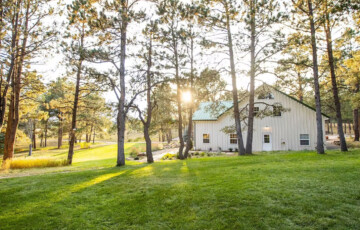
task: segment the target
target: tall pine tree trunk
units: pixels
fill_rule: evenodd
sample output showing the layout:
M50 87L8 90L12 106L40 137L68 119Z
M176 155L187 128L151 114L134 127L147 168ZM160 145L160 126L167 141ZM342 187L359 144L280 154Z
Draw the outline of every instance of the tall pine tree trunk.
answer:
M359 141L360 132L359 131L359 108L355 108L353 111L353 118L354 134L354 141ZM359 78L356 84L355 93L358 93L360 90L360 85Z
M191 38L190 45L191 55L190 59L191 59L190 65L191 64L190 69L191 67L190 80L190 91L192 99L190 102L189 117L188 127L187 134L187 140L184 155L185 160L188 156L190 150L192 146L192 132L193 126L192 128L193 123L192 121L194 102L194 92L193 88L194 74L194 53L193 55L194 47L194 43L192 35Z
M326 13L325 14L325 22L324 24L326 37L327 49L328 58L330 70L331 81L332 85L332 89L335 106L337 122L338 126L338 133L340 140L340 145L341 151L348 151L347 146L343 129L342 122L341 105L338 90L335 72L335 66L332 47L332 40L331 31L330 18L328 10L328 1L326 0L324 1Z
M33 131L33 137L32 135L33 139L33 148L36 149L37 149L36 140L36 121L34 118Z
M95 141L96 132L94 127L93 134L93 143L94 145Z
M353 110L353 123L354 137L354 141L359 141L359 109L357 108Z
M146 149L147 163L152 163L154 162L153 158L152 149L152 144L149 132L152 116L152 111L153 107L151 99L151 78L152 74L151 70L152 66L152 38L150 37L149 45L148 50L147 69L146 76L146 92L147 112L147 116L146 121L142 118L140 109L139 111L139 115L143 124L144 130L144 136L146 143Z
M146 123L144 126L144 136L146 144L146 149L147 163L152 163L154 162L153 158L152 149L152 143L149 132L149 127Z
M18 47L19 39L18 35L19 31L18 29L19 25L19 11L15 11L13 15L11 23L12 29L11 41L10 50L10 60L9 64L8 71L5 82L1 82L0 87L4 86L4 88L0 90L0 130L2 130L5 118L7 102L8 92L10 86L11 88L11 80L15 70L16 59L18 55ZM1 0L0 13L0 23L3 23L4 10L3 7L3 3ZM20 1L16 1L16 6L13 7L16 8L20 7ZM0 39L0 47L1 49L2 40L4 39ZM1 73L2 75L3 66L1 66ZM2 28L0 28L0 32L2 32ZM1 81L3 79L1 74Z
M179 142L180 146L179 147L179 157L180 159L184 159L183 151L184 147L183 130L182 109L181 92L181 86L179 70L178 49L178 42L175 37L176 37L173 30L172 32L173 42L174 51L175 65L175 77L177 90L177 94L176 98L177 102L178 124L178 128Z
M47 147L47 139L48 125L48 120L47 118L45 125L44 140L44 147Z
M74 153L74 145L76 141L77 118L77 113L79 100L80 88L81 75L82 71L82 66L84 58L83 55L84 40L85 34L84 35L84 30L83 28L80 37L80 39L79 50L78 50L80 58L79 59L77 65L76 81L75 90L74 100L72 112L72 117L70 134L70 138L68 156L68 162L71 166L72 162Z
M325 153L324 146L323 133L322 116L321 109L320 88L319 83L318 66L317 53L316 34L314 18L313 11L312 0L307 0L309 13L309 21L311 32L311 39L312 53L313 63L314 85L315 93L316 115L317 137L317 144L316 149L318 154L323 154Z
M125 124L126 120L125 101L125 89L126 91L125 82L125 68L126 50L127 28L128 23L127 4L127 0L121 0L121 4L122 12L121 11L122 25L120 31L120 69L119 73L120 77L120 97L118 105L117 125L118 137L117 162L117 166L125 166L125 152L124 148L125 142Z
M247 136L246 149L246 153L248 154L252 154L253 135L254 117L254 113L255 81L255 41L256 37L255 30L255 11L256 9L254 0L250 0L250 7L251 15L250 24L251 34L250 55L251 60L250 79L250 88L249 103L248 124Z
M59 115L58 119L59 119L58 137L58 148L59 150L62 146L63 132L63 121L62 114L60 111Z
M229 50L230 64L232 84L233 107L234 111L235 127L236 128L237 140L239 155L244 155L245 153L244 143L243 140L241 124L239 107L238 94L238 92L236 78L235 64L234 57L232 39L232 34L231 34L229 10L230 10L227 5L225 5L226 15L226 25L227 29L228 45Z
M21 47L16 46L22 51L16 51L17 54L14 69L11 74L11 85L12 91L11 96L11 100L9 104L9 110L7 122L7 126L5 136L4 154L3 157L4 163L7 159L11 159L14 155L14 147L16 135L17 130L19 121L19 107L20 101L21 81L23 66L24 59L25 59L28 35L28 28L30 9L30 4L28 0L26 3L25 10L23 31L23 35ZM20 1L17 1L17 9L20 9ZM15 17L18 17L19 12L17 12ZM16 43L18 45L18 37Z

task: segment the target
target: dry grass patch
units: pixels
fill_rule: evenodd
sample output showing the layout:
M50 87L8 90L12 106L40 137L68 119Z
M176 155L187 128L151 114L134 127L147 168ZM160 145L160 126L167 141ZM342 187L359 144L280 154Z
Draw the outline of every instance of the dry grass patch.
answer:
M14 158L14 159L6 161L3 165L4 170L5 169L18 169L33 168L54 167L64 166L68 165L68 161L65 159L44 158Z

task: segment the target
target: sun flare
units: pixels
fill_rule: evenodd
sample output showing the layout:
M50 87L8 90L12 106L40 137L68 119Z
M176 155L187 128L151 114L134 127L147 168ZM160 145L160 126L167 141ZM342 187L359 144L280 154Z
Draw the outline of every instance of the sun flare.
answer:
M191 92L187 91L186 91L182 93L182 101L186 103L191 102L192 98Z

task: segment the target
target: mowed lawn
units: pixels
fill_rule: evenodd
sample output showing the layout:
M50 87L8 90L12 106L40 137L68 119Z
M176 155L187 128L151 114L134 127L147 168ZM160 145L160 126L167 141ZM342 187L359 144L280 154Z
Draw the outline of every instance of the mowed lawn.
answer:
M280 153L263 154L241 157L218 157L160 162L149 165L132 163L122 168L113 167L115 159L111 158L100 160L86 154L78 159L74 167L82 167L75 171L62 171L0 180L0 229L360 229L360 150L352 150L346 154L330 150L327 155L318 155L314 152ZM93 149L100 153L103 148L113 148L110 146ZM103 168L93 168L96 162Z

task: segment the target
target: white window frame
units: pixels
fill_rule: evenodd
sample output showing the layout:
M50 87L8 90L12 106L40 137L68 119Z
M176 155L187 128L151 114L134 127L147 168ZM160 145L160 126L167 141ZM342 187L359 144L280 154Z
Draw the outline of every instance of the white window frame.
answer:
M210 142L210 134L206 133L203 134L203 142L205 144L211 143ZM206 138L204 137L206 134L208 138ZM206 139L207 141L208 142L205 141Z
M310 146L310 135L308 134L300 134L300 146ZM308 141L308 144L302 144L301 141ZM309 137L307 138L302 138L302 135L306 135Z
M230 144L237 144L237 139L238 141L237 136L237 134L231 134L229 135L230 139ZM234 141L235 139L236 143L232 143L232 141Z

